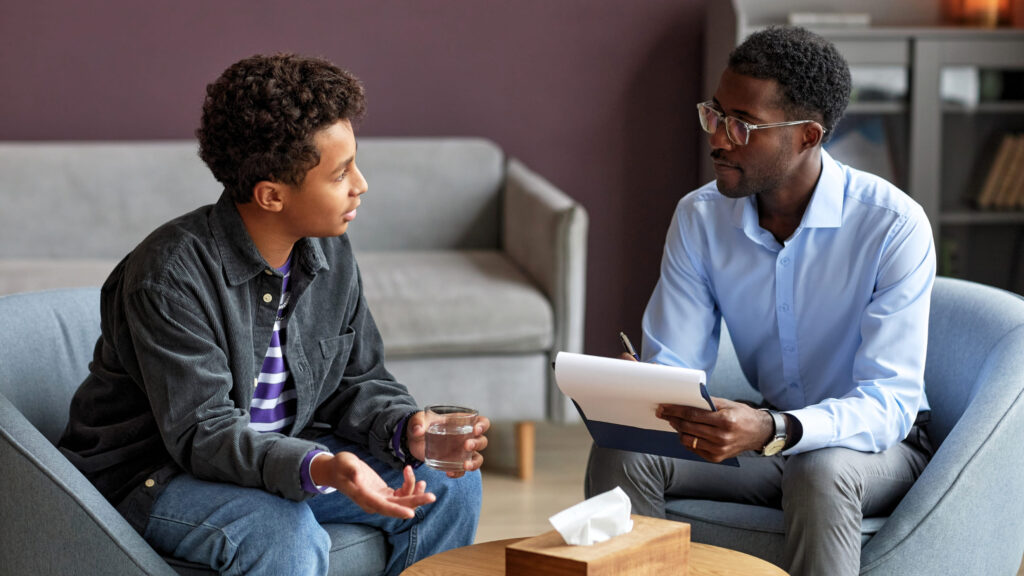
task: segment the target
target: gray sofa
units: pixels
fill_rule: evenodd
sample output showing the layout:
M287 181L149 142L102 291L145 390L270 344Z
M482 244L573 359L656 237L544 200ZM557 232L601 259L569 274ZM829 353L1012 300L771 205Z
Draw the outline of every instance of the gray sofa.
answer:
M489 141L478 139L360 139L357 162L370 184L350 233L361 268L366 297L384 338L389 369L410 388L419 403L454 402L475 406L497 423L517 423L518 469L523 478L532 475L532 421L572 418L571 407L553 384L548 366L553 352L582 350L587 221L584 208ZM6 205L0 212L0 294L101 284L116 262L158 225L196 207L216 201L221 189L198 157L195 141L165 142L0 142L0 192Z

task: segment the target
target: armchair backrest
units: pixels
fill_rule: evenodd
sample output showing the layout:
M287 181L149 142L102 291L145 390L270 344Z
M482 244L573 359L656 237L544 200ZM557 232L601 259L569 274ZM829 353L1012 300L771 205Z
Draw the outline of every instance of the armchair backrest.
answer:
M932 411L928 434L937 449L960 419L977 394L983 391L986 395L1001 394L1014 399L1024 385L1024 375L1018 380L992 378L989 369L997 363L998 345L1010 346L1014 340L1024 339L1024 298L996 288L972 282L938 276L933 289L929 322L929 338L925 377L926 392ZM760 402L761 396L746 380L736 358L726 326L723 321L718 362L709 379L709 388L712 395Z
M0 393L52 443L56 444L67 422L71 397L86 376L100 329L99 288L79 288L19 294L0 297L0 314L4 327L0 332Z
M937 448L957 424L979 394L985 395L988 402L1003 396L1009 401L1017 397L1024 388L1024 375L1014 378L999 378L991 372L999 369L1000 358L1007 354L1021 354L1020 343L1024 336L1024 299L1017 295L984 285L955 279L938 277L932 295L925 380L926 392L933 412L928 433Z

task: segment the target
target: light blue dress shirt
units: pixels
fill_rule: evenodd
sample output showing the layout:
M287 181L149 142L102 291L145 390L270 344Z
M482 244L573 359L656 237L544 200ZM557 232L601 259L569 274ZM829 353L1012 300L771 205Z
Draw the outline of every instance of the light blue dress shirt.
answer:
M923 380L931 290L935 275L935 258L931 227L921 207L900 190L881 178L844 166L822 150L822 172L799 227L783 245L759 225L755 196L729 200L712 182L684 197L678 204L667 236L660 277L643 317L643 360L710 371L717 357L721 319L726 322L744 374L772 405L798 418L804 430L801 440L784 453L788 455L836 445L866 452L881 452L905 439L919 411L928 409ZM710 393L715 395L713 375L709 375Z

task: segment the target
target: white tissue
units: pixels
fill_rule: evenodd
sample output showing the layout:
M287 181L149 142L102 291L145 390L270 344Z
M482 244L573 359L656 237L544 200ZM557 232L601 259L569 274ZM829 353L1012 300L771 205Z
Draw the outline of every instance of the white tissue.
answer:
M634 526L630 516L631 506L629 498L621 488L617 487L612 490L593 497L560 512L549 518L550 523L569 545L591 545L631 531Z

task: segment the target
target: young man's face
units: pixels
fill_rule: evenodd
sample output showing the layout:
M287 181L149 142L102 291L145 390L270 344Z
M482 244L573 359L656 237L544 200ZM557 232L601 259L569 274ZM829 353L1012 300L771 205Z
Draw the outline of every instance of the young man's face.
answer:
M368 190L368 184L355 164L357 146L352 126L348 120L341 120L316 133L314 140L320 154L320 162L308 171L301 185L287 188L287 196L282 213L290 230L295 237L323 237L338 236L346 232L349 224L356 216L356 209L360 203L360 196Z
M724 122L720 122L716 133L708 135L718 188L724 196L736 198L777 190L784 185L793 160L799 148L801 125L750 131L748 143L743 146L735 144L727 138ZM739 74L727 69L722 75L713 102L720 112L752 124L762 124L787 121L780 104L779 86L775 80L756 78Z

